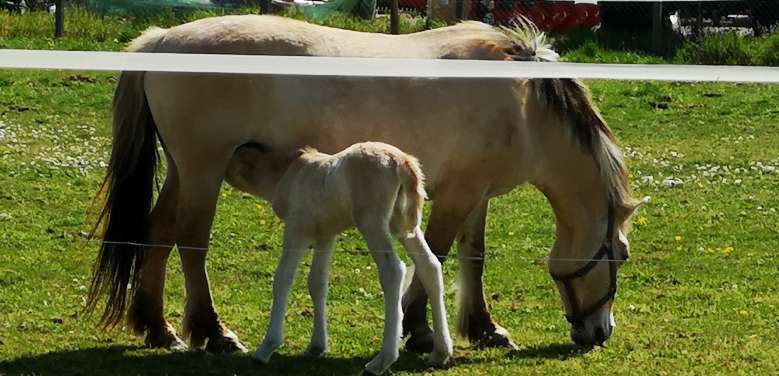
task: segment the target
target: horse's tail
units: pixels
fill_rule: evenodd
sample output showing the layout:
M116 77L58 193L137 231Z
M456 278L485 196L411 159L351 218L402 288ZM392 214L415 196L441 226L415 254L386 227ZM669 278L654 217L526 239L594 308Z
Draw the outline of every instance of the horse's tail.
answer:
M119 78L113 101L113 140L111 154L106 174L99 194L106 193L102 209L92 233L103 225L103 241L94 265L92 280L85 311L92 312L103 293L107 296L100 323L107 327L113 327L121 321L126 310L128 286L133 292L138 284L143 251L139 243L146 241L149 215L153 199L158 160L156 128L143 87L144 72L122 72Z
M421 223L422 211L424 201L427 196L424 187L424 175L417 159L408 155L399 161L398 169L398 173L401 180L398 200L396 200L396 205L400 205L400 210L405 226L404 231L410 232Z

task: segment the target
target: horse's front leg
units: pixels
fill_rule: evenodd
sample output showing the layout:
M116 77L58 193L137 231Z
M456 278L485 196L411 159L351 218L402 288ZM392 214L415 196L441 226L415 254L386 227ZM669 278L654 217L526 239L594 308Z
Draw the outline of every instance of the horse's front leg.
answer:
M482 186L467 187L461 184L440 187L435 196L425 235L426 240L433 253L437 256L442 264L464 222L468 215L481 201L486 188ZM410 336L405 345L407 350L419 353L428 353L433 350L434 344L432 332L427 323L426 315L427 295L421 282L415 272L411 283L405 292L402 301L404 313L403 326L403 333Z
M183 331L185 336L189 337L190 347L196 350L206 345L206 350L215 353L247 352L245 347L240 342L234 333L222 325L214 308L205 264L211 228L222 178L228 157L223 164L202 163L186 165L178 164L180 187L178 201L178 211L176 221L176 242L179 250L185 282L186 295L185 312L183 323ZM189 161L199 159L190 157Z
M317 357L323 356L327 349L328 340L326 320L326 301L328 290L328 277L335 240L334 237L318 242L315 246L310 269L308 276L308 287L314 308L314 322L311 340L305 353L310 356Z
M308 239L301 237L299 231L294 230L292 226L288 223L285 228L282 254L274 275L272 290L273 297L271 307L270 319L262 342L253 353L252 358L262 363L267 363L272 355L283 343L283 328L289 293L293 283L296 271L303 255L311 243Z
M517 348L510 339L507 331L491 320L484 297L482 276L483 274L485 249L485 230L488 202L485 200L472 211L465 222L458 240L457 248L461 277L459 308L457 322L457 329L460 336L466 338L476 346Z
M150 215L147 243L151 245L160 245L144 249L143 260L140 272L140 279L138 288L133 293L133 299L127 317L128 327L137 335L145 335L145 345L154 348L166 348L174 350L183 350L187 348L182 340L176 336L175 330L165 319L163 313L163 305L164 287L166 266L172 246L175 241L177 201L179 188L176 168L172 161L168 159L167 176L159 195L155 206Z

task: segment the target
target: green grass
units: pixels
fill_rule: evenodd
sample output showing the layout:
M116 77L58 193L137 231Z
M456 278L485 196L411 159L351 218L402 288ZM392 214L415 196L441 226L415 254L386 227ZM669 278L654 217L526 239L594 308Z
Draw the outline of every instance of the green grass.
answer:
M423 360L405 352L393 369L398 374L438 373L451 375L534 374L770 374L779 373L779 286L779 213L779 152L779 90L769 85L692 84L590 81L593 97L624 146L636 194L651 196L651 202L639 211L631 235L631 260L620 272L620 291L615 310L618 328L606 347L579 354L568 347L567 330L554 284L538 261L547 255L554 236L552 213L542 196L528 186L492 201L487 226L486 292L494 318L512 333L520 351L480 350L457 346L453 368L443 372L425 369ZM285 345L267 367L254 366L244 355L216 356L200 353L175 354L141 348L142 342L120 330L105 332L95 327L95 319L77 315L83 305L97 244L85 244L80 232L88 230L95 216L90 213L110 144L110 102L116 75L76 72L0 71L0 374L312 374L356 374L379 347L383 312L375 268L369 256L346 254L342 251L365 248L356 232L347 233L338 244L331 279L329 310L331 351L325 360L299 358L309 339L312 309L303 278L298 278L290 300ZM208 265L215 301L223 319L251 349L258 344L268 319L272 274L279 255L281 226L266 204L225 186L221 195ZM168 268L165 315L179 328L184 289L176 255ZM47 40L39 35L11 36L0 33L0 43L46 46ZM87 34L70 43L117 50L121 42L94 42ZM450 260L445 265L447 287L453 280L457 264ZM453 289L447 288L447 306L454 315Z

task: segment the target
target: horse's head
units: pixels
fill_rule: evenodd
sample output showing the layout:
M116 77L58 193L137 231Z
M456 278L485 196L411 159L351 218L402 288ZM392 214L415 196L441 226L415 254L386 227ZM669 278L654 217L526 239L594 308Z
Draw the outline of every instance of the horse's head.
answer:
M617 272L621 264L629 258L629 243L627 237L630 219L636 208L644 201L627 205L621 204L612 204L609 199L607 214L598 218L590 218L592 225L573 228L558 225L558 236L552 256L549 261L549 270L561 297L570 327L570 338L577 344L586 346L593 345L600 345L610 337L616 324L612 312L612 307L617 289Z

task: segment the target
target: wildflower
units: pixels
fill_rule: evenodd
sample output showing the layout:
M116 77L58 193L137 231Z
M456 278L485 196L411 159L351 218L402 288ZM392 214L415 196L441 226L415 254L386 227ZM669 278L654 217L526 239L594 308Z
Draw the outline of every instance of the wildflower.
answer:
M739 315L743 317L747 317L749 314L747 310L745 309L743 309L739 311Z
M722 253L726 255L730 255L734 250L735 249L731 246L727 246L722 249Z
M681 242L682 240L682 236L680 235L676 235L675 237L674 235L674 240L678 242Z
M258 204L255 204L255 206L257 210L261 210L262 209L262 205Z
M260 221L260 225L264 225L263 226L267 224L266 220L262 219Z

